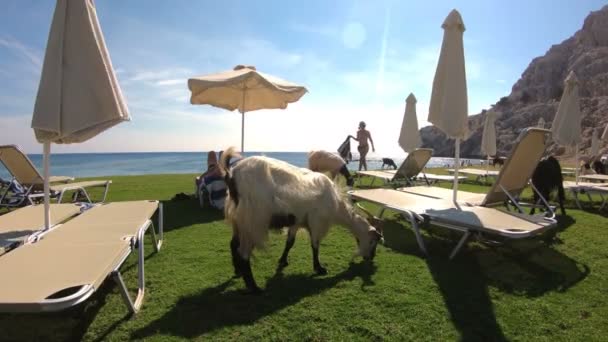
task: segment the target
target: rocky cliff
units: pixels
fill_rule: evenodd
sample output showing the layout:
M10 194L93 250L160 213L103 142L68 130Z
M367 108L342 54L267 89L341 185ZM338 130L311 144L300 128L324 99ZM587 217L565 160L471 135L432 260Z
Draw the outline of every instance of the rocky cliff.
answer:
M597 127L605 127L608 123L608 5L600 10L593 12L585 19L583 27L570 38L557 45L552 46L544 56L533 59L518 81L514 85L510 94L500 99L491 107L497 114L496 125L498 141L497 146L500 155L505 155L509 153L521 129L536 125L541 117L546 121L546 128L550 128L562 94L564 81L570 71L574 70L579 80L581 103L583 142L579 145L580 153L586 153L590 149L592 130ZM453 154L454 148L453 141L449 141L444 134L434 127L429 126L421 129L423 146L433 148L436 156L449 156ZM480 145L485 113L469 116L470 137L461 144L461 155L468 157L480 156ZM568 153L574 153L552 143L548 150L553 154L566 157ZM603 146L600 152L607 153L608 148Z

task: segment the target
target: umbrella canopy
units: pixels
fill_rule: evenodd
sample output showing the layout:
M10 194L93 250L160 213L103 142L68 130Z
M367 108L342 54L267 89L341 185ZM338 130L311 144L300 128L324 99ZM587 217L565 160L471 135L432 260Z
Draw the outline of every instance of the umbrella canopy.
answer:
M455 155L454 202L456 202L457 197L460 139L465 139L468 131L468 104L463 39L465 28L462 18L457 10L452 10L443 23L444 34L438 63L433 83L428 120L440 129L449 137L455 139Z
M421 139L418 127L418 124L416 112L416 104L417 100L413 93L410 93L406 99L406 103L404 117L402 123L401 130L399 138L399 144L402 149L407 153L408 153L417 148L421 145Z
M261 109L285 109L289 103L297 102L308 90L304 87L258 71L255 67L239 65L232 70L204 76L191 78L187 81L191 95L190 104L206 104L232 111L238 109L242 116L242 134L241 149L244 153L244 113Z
M537 127L542 128L546 127L545 126L545 122L544 118L540 117L542 118L539 118L538 122Z
M82 142L121 122L130 120L130 116L115 75L99 24L93 0L57 0L50 31L31 125L38 141L44 144L45 212L45 223L47 230L50 219L48 190L50 143L73 143Z
M496 131L495 124L496 116L495 112L491 111L487 111L486 113L482 135L481 148L481 152L488 157L496 154Z
M564 91L558 107L557 112L553 121L551 130L553 139L560 145L570 147L575 149L575 159L578 163L578 144L582 141L581 132L581 116L579 100L579 94L578 79L572 70L565 80ZM578 183L578 164L576 168L576 180Z
M551 129L553 138L558 145L574 147L582 141L581 133L581 116L579 100L579 93L578 80L574 72L571 70L565 81L564 91L557 110Z
M593 157L598 157L599 152L600 148L600 139L599 137L602 132L599 128L593 130L593 132L591 142L590 156Z

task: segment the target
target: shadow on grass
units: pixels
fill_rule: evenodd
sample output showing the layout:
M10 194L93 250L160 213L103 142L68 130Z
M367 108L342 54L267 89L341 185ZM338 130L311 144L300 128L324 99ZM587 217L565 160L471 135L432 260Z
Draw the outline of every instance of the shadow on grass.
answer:
M530 297L538 297L550 291L564 291L584 279L590 272L586 265L582 265L551 247L544 241L545 237L505 244L490 248L476 243L470 243L451 261L448 257L458 238L448 238L458 234L448 233L424 239L430 255L426 259L427 266L443 297L455 327L459 330L462 340L483 340L502 341L506 340L501 328L496 319L489 288L494 287L504 292ZM404 254L421 255L412 230L403 220L389 220L384 224L385 247ZM575 222L571 217L564 216L559 218L558 232L566 229ZM437 232L446 233L445 229ZM429 229L435 233L437 229Z
M81 341L89 327L96 318L100 310L105 305L107 296L116 287L114 282L109 281L103 283L92 298L84 303L61 312L0 314L0 331L2 331L4 341L62 340L71 341ZM125 315L100 334L96 341L101 341L117 327L128 319L130 316L125 306Z
M365 285L373 284L371 277L376 271L376 266L372 263L351 263L348 269L332 277L316 277L302 274L283 276L279 272L267 281L265 292L258 296L247 294L241 290L226 291L234 281L242 281L238 279L230 279L214 287L204 289L200 293L184 297L177 302L173 308L162 317L132 334L131 338L144 339L159 333L191 339L214 330L234 326L252 324L265 317L298 302L303 298L319 294L343 281L353 280L358 277L362 279Z
M184 200L163 201L165 223L164 228L165 231L169 231L191 226L197 224L203 224L218 221L222 221L224 217L223 211L210 208L201 208L199 205L198 200L194 199Z

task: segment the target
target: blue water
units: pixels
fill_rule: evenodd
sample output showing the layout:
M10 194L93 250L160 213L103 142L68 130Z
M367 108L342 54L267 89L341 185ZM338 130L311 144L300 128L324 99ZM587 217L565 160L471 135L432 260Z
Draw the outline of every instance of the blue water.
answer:
M66 154L52 154L51 159L51 175L58 175L78 177L90 177L120 175L165 174L201 173L206 167L207 152L150 152L148 153L88 153ZM255 155L263 155L282 160L300 167L307 167L307 152L251 152L245 154L246 156ZM453 163L452 158L439 158L433 157L427 167L444 167ZM42 154L30 154L29 157L42 174ZM381 165L381 160L371 158L368 162L368 169L378 169ZM0 178L10 178L8 171L0 163ZM354 170L358 169L358 161L354 161L348 164L349 169ZM392 159L399 165L404 157ZM479 160L469 160L474 164L479 164Z

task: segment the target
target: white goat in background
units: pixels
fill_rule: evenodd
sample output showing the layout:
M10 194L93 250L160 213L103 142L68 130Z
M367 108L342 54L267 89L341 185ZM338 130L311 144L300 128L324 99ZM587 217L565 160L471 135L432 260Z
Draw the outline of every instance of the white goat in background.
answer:
M327 274L319 261L319 245L332 225L339 224L347 227L358 241L358 254L368 261L374 258L378 241L383 237L366 219L357 214L330 179L325 175L296 167L285 162L265 157L250 157L241 160L229 171L230 158L238 156L232 146L222 156L220 163L229 191L225 207L225 216L233 228L233 236L230 244L234 268L236 276L242 276L248 289L253 292L260 292L251 272L250 257L254 248L262 248L267 240L269 229L288 227L288 235L284 251L279 261L279 270L288 265L287 256L294 243L298 227L306 228L310 234L314 269L317 274Z

